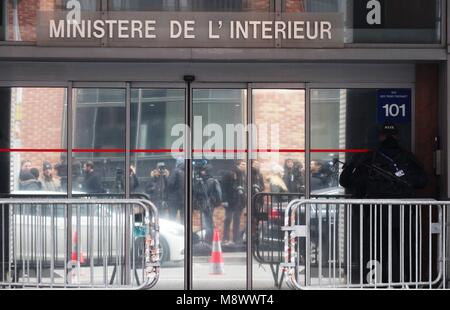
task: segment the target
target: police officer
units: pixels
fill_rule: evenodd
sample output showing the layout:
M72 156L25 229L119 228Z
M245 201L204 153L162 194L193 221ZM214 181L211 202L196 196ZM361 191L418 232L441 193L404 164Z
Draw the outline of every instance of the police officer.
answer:
M340 178L340 184L344 187L356 198L395 199L412 198L417 190L426 186L427 180L426 174L422 166L411 152L404 150L400 145L398 139L398 128L393 124L384 124L379 132L379 145L377 149L371 152L356 155L344 168ZM404 253L409 253L409 239L414 246L415 240L415 227L408 227L415 222L414 211L410 213L409 207L405 206L403 225L404 229L404 239L400 240L400 232L401 222L399 206L391 206L391 212L388 206L377 207L373 212L372 223L376 227L383 226L377 232L376 236L370 233L370 206L363 206L363 273L365 282L367 272L372 271L367 268L370 258L370 240L378 240L377 244L372 243L372 253L383 253L374 259L379 262L382 257L381 275L383 283L388 282L389 242L388 237L390 228L392 235L391 246L392 258L392 282L400 282L400 244L405 244ZM359 273L360 251L360 206L356 206L351 209L352 215L352 279L359 283L360 279ZM405 255L404 266L411 266L414 271L415 262L413 257ZM409 269L405 269L405 281L412 281L414 273L410 276ZM388 227L390 218L392 225ZM410 250L415 253L415 248ZM373 218L377 218L376 223Z

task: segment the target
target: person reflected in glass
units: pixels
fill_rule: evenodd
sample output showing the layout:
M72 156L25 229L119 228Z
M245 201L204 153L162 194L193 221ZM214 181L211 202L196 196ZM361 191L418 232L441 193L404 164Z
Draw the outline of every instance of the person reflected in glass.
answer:
M94 164L92 161L88 161L83 165L83 170L84 178L81 184L81 186L82 190L86 193L93 194L104 193L106 192L103 187L100 178L94 170Z
M150 200L153 202L160 212L161 216L168 217L168 204L167 200L168 178L170 173L166 166L165 162L159 162L155 168L151 171L150 175L150 179L147 185L146 189L146 193L150 195Z
M273 193L277 194L288 193L288 189L286 183L285 183L283 178L284 174L284 171L282 166L278 164L273 164L271 168L271 173L269 176L269 180L270 192ZM283 197L278 195L274 195L272 199L272 202L281 202L283 199Z
M138 189L140 185L139 180L137 176L136 169L134 165L130 165L129 171L130 185L130 191L132 192L136 192Z
M36 191L41 189L41 184L38 179L39 177L39 173L38 169L32 167L32 163L28 160L24 160L22 163L19 178L19 190L28 191Z
M225 210L224 233L224 245L229 245L233 246L243 241L240 237L240 220L242 212L246 204L246 162L243 160L237 160L233 169L226 174L223 179L224 198L227 202ZM232 223L232 239L230 239L230 226Z
M302 168L302 164L297 160L290 159L286 159L284 167L284 173L283 180L287 188L289 193L302 193L304 184L303 183Z
M43 174L41 179L42 189L42 190L46 191L57 192L61 191L61 185L60 180L56 179L53 175L53 168L51 164L47 161L43 161Z
M213 168L211 164L208 164L206 160L197 160L193 162L194 170L193 191L193 206L195 210L199 210L201 214L201 229L205 231L204 241L209 246L212 242L214 226L213 218L213 214L215 207L222 203L222 189L217 179L212 176L212 172Z
M176 221L179 212L179 222L182 223L184 222L184 194L185 190L184 186L185 182L185 169L184 158L177 158L176 160L175 167L172 172L169 176L168 181L168 192L169 214L169 219Z
M311 173L311 190L316 190L323 189L328 187L328 181L327 183L328 176L328 172L327 174L326 169L322 160L312 160L310 165Z

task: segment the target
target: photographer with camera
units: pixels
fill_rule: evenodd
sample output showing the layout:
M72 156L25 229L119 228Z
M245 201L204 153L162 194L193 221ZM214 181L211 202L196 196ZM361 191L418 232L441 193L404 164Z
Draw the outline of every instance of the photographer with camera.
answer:
M246 204L246 162L243 160L239 160L235 162L235 167L224 176L223 181L223 186L225 199L228 203L225 209L224 234L224 245L234 245L239 242L240 230L240 220L242 212ZM232 221L232 227L233 239L230 241L230 225Z
M170 174L164 162L159 162L156 168L151 171L150 176L151 177L147 185L146 189L146 193L149 193L150 199L156 206L162 215L163 212L167 213L168 211L167 195L168 183L168 178Z
M222 203L222 190L219 181L212 176L212 166L205 160L193 161L194 169L193 192L193 207L201 212L201 225L206 231L205 240L207 244L211 244L212 242L214 226L213 217L214 208Z
M117 193L123 193L124 191L125 185L124 172L122 168L118 167L116 169L116 181L115 179L116 189ZM130 165L129 172L130 192L133 193L139 188L139 182L134 165Z

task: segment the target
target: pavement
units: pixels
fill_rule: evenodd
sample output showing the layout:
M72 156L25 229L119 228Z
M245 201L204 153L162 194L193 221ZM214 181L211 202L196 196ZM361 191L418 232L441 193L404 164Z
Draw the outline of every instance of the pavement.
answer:
M212 290L219 289L242 290L246 288L246 252L234 252L230 253L223 253L224 263L224 275L211 275L212 266L208 256L195 256L193 259L193 289L199 289ZM183 262L177 263L164 264L161 269L160 279L154 289L184 289L183 276L184 273ZM263 289L268 290L277 289L274 284L272 273L269 265L262 265L255 263L253 265L253 287L256 289ZM286 289L286 286L283 282L282 289Z

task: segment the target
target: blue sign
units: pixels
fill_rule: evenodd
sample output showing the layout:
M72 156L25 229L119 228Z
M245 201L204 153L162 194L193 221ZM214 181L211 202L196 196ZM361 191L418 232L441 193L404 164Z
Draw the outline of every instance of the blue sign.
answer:
M411 123L411 101L412 103L411 94L411 89L377 89L377 119L378 123Z

